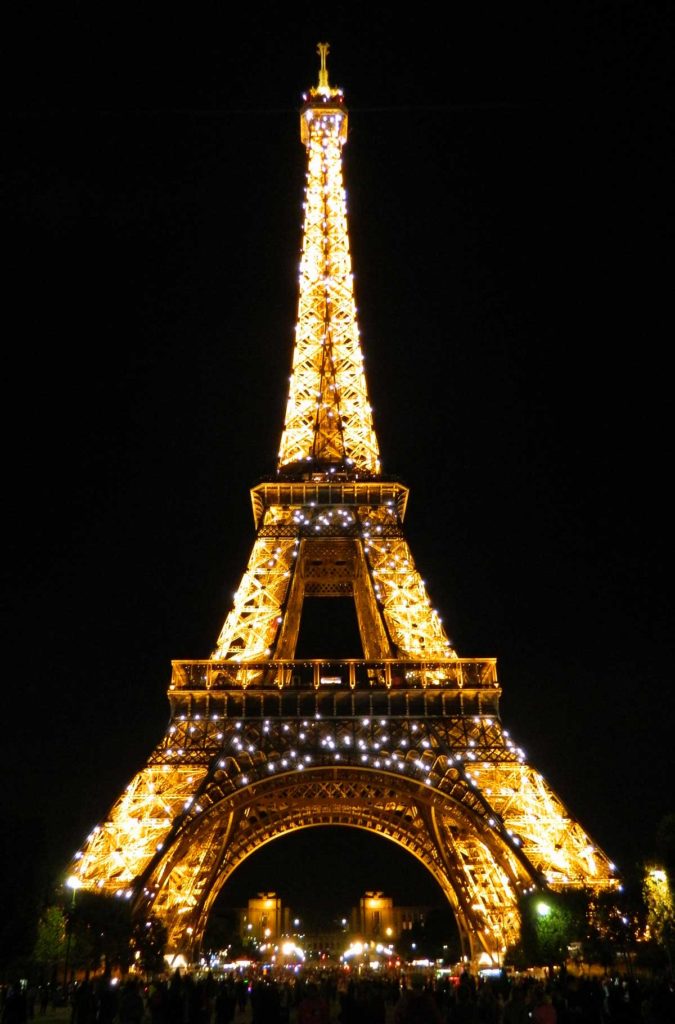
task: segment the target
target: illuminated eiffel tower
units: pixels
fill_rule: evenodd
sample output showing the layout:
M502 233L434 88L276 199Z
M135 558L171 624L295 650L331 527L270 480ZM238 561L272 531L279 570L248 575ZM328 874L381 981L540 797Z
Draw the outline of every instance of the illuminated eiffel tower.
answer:
M70 870L84 888L128 896L139 920L153 913L168 927L168 954L191 958L199 948L209 913L220 890L238 866L265 843L300 828L326 825L361 828L400 845L428 868L453 908L465 953L474 961L498 963L519 934L518 896L532 887L610 889L617 884L613 867L501 726L496 659L458 657L430 600L403 532L408 488L382 473L364 372L354 297L342 163L348 120L341 91L328 83L327 44L319 44L319 81L304 98L299 124L308 159L297 321L291 378L276 475L251 488L255 533L251 556L211 657L203 661L174 661L168 694L171 712L167 733L74 859ZM296 651L305 601L324 598L327 634L336 597L351 600L363 649L356 658L298 659Z

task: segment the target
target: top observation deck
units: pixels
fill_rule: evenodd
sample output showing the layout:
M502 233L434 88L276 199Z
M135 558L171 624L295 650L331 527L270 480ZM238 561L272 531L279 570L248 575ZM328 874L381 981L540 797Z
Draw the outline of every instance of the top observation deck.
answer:
M386 506L394 509L401 522L405 518L409 489L397 480L377 478L368 480L350 479L340 474L308 473L301 479L288 479L264 480L251 489L251 500L256 528L260 527L266 509L275 506L297 507L320 506Z

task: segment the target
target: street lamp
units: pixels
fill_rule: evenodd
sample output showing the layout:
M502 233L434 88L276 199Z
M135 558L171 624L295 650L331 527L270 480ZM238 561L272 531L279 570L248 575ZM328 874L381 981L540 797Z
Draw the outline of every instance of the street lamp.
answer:
M75 905L76 893L82 884L80 880L77 876L71 875L66 881L66 886L72 890L72 894L70 908L66 913L67 929L67 936L64 967L64 993L66 1000L66 1005L68 998L68 974L71 944L72 934L72 922L71 918Z

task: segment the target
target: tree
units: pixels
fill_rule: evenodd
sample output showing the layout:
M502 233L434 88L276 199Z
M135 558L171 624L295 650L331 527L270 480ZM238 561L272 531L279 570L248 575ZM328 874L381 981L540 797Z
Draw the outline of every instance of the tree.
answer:
M66 941L66 931L67 923L63 910L57 906L46 907L38 922L37 937L33 955L36 963L41 969L43 980L55 980L58 965L64 961Z
M647 925L649 934L664 952L671 972L673 965L673 954L675 950L675 909L671 887L666 870L658 865L646 864L643 884L643 893L647 911Z
M586 929L581 947L582 953L581 959L589 963L598 964L607 970L614 966L618 954L625 957L627 953L627 942L629 934L626 914L619 902L619 894L613 891L589 893Z
M658 825L655 840L657 861L663 866L667 874L671 895L675 901L675 893L672 889L675 885L675 813L670 813L662 817Z
M583 939L586 927L587 895L581 891L562 893L547 891L521 896L519 902L521 918L521 929L519 942L507 951L506 962L519 966L544 966L551 971L554 965L562 966L568 958L570 943Z
M9 981L14 976L29 977L31 960L37 937L38 922L50 887L45 851L46 837L43 822L30 816L4 817L0 838L0 981Z
M70 963L74 969L98 970L103 964L109 968L117 964L125 974L130 962L130 947L132 928L132 917L130 903L123 899L79 889L76 899L68 898L64 908L71 934Z
M157 918L151 915L147 920L136 922L133 927L131 937L131 945L134 962L139 969L148 977L162 972L165 965L164 956L168 933L165 925Z

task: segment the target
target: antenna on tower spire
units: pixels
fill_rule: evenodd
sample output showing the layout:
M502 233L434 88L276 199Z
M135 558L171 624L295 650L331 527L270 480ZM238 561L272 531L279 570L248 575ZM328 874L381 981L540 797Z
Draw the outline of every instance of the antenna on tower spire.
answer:
M320 57L320 67L318 84L310 89L310 95L313 97L333 98L342 96L341 90L330 86L328 78L327 64L326 62L327 56L330 51L330 45L326 42L320 42L317 46L317 52Z
M317 51L321 60L321 64L319 74L318 91L326 93L330 92L326 62L327 55L330 51L330 47L328 43L323 43L319 42L317 46Z

